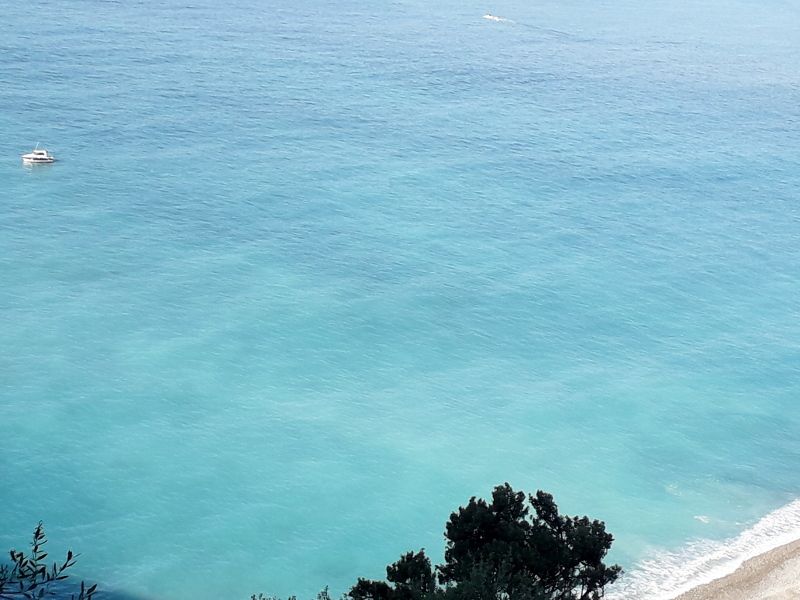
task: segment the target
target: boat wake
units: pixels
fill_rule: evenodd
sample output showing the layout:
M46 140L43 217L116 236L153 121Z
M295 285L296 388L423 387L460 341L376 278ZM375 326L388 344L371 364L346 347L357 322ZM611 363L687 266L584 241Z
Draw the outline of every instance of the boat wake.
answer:
M721 541L698 540L675 552L667 552L649 560L645 560L635 566L606 595L607 600L669 600L693 588L732 573L747 560L800 538L800 500L796 500L769 514L735 538Z
M513 24L515 22L511 20L506 18L494 15L488 13L482 16L484 17L482 18L496 22L509 23Z

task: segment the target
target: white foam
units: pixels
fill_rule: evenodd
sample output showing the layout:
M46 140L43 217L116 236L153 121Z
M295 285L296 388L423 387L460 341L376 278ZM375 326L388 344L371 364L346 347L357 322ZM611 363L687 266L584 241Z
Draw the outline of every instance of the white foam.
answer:
M512 20L502 17L490 14L487 14L483 15L484 20L485 19L490 20L497 22L514 23Z
M607 600L669 600L693 588L732 573L747 560L800 538L800 500L796 500L769 514L736 537L721 541L696 540L677 552L665 552L652 559L645 560L633 567L606 595Z

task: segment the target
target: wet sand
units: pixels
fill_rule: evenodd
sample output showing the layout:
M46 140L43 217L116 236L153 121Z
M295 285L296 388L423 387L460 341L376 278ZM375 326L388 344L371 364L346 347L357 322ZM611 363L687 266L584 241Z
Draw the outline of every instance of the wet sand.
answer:
M734 573L693 589L675 598L679 600L800 600L800 539L755 557L745 562Z

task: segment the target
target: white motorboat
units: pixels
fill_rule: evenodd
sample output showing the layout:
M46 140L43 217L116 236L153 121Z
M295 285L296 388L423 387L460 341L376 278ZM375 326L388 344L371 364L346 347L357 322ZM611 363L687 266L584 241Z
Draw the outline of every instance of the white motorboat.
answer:
M484 15L483 14L483 18L489 20L497 22L508 23L515 23L512 20L489 13L488 13Z
M47 164L55 162L55 157L45 149L39 149L37 144L36 148L29 153L21 155L22 161L26 164Z

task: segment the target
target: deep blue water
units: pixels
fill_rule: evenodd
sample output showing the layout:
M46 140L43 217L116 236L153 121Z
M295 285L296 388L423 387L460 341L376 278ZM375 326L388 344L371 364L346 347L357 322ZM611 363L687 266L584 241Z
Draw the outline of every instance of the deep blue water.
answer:
M283 5L251 2L0 1L0 547L20 546L39 518L47 525L54 550L70 545L82 553L79 573L110 588L157 600L243 598L256 591L308 597L327 584L338 594L359 576L376 577L405 550L422 547L440 558L443 526L451 510L505 480L526 490L547 489L566 511L604 519L616 538L614 555L630 573L619 594L651 599L709 571L702 557L726 547L745 553L800 530L800 496L800 38L800 5L779 1L609 1L387 2L301 0ZM18 158L39 141L61 160L50 167L25 168ZM482 19L488 8L510 21Z

